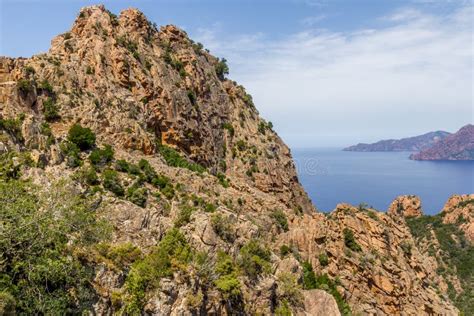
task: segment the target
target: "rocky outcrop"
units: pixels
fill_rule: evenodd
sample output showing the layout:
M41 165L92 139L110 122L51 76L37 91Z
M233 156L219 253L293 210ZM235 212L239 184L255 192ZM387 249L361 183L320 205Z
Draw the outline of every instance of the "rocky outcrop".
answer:
M417 160L474 160L474 125L468 124L454 134L450 135L441 141L429 148L410 156L410 159Z
M441 213L443 217L443 222L457 225L464 233L466 238L472 243L474 243L474 194L467 194L465 195L455 195L450 198L445 205Z
M387 214L397 217L418 217L424 214L423 213L421 205L421 201L418 196L410 195L403 195L405 196L400 196L395 199L390 205Z
M433 132L430 132L419 136L404 138L398 140L394 139L386 140L382 140L371 144L361 143L342 149L345 151L372 152L384 151L419 151L424 150L432 146L448 136L450 133L443 131L437 131Z

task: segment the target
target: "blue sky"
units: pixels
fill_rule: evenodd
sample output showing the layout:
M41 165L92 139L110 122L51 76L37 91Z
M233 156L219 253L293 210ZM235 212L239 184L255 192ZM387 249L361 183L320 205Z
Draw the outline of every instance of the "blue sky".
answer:
M158 25L175 24L185 29L192 38L203 43L214 54L228 59L231 70L230 78L242 83L253 96L262 115L273 122L278 132L293 147L344 146L359 142L370 142L385 138L405 137L440 129L454 131L465 124L473 122L473 11L472 1L452 0L352 0L201 1L182 0L168 1L116 1L101 1L113 12L118 14L124 8L137 7ZM27 57L47 50L52 37L69 29L80 8L99 2L74 0L56 1L0 0L0 55Z

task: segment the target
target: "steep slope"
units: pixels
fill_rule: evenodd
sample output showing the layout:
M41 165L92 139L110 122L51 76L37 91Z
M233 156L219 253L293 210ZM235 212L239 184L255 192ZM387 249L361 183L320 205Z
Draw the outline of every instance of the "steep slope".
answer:
M101 6L83 7L70 32L54 38L49 53L26 59L0 58L0 219L0 314L108 314L193 315L200 314L235 315L273 314L280 315L350 315L351 311L382 314L406 313L455 315L457 311L445 294L444 279L436 275L436 265L426 265L427 256L419 252L404 221L365 208L341 205L328 216L316 212L298 181L289 150L267 123L259 117L250 97L241 86L225 78L227 66L190 40L183 31L173 26L157 29L137 9L124 10L118 18ZM413 246L408 255L404 241Z
M410 156L410 159L417 160L474 160L474 125L468 124L454 134L450 135L441 141L435 144L431 147L420 152Z
M345 151L374 152L381 151L419 151L424 150L432 146L449 135L450 133L442 131L434 131L436 132L431 132L421 135L413 137L404 138L397 140L393 139L387 140L382 140L371 144L361 143L342 149Z

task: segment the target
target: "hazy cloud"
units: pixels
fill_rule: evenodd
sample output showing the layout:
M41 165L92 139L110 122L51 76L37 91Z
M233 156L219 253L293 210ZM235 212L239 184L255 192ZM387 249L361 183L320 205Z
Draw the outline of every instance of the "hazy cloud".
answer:
M201 29L195 37L217 55L226 57L230 62L232 78L243 84L254 97L257 106L265 117L273 121L277 129L290 144L297 146L316 146L341 145L359 141L374 141L382 138L407 136L438 129L454 130L467 123L472 122L473 82L473 53L472 6L465 6L446 16L432 15L408 8L380 18L387 26L376 29L362 29L351 32L333 32L326 30L314 30L308 25L300 32L279 40L271 40L263 34L234 36L226 39L219 29Z

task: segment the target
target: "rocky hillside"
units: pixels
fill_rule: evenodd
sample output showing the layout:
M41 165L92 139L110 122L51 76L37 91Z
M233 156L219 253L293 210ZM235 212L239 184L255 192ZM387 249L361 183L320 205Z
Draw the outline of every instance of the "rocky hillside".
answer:
M422 219L419 202L396 200L393 212L381 213L363 206L340 205L330 214L317 213L298 181L289 149L274 132L271 124L260 118L251 98L241 86L226 78L228 71L225 61L212 56L201 45L190 40L184 31L172 26L158 28L135 9L125 10L117 17L102 6L82 8L70 31L55 38L48 53L26 59L0 58L0 65L0 282L0 314L187 315L318 315L385 314L458 315L458 307L464 310L467 285L458 279L458 267L451 268L449 275L439 274L440 264L426 249L404 216L412 213ZM461 232L453 242L461 242ZM435 242L433 249L443 251Z
M450 133L442 131L434 131L436 132L431 132L421 135L413 137L398 139L382 140L371 144L361 143L342 149L345 151L370 152L389 151L420 151L429 148L443 139L447 137Z
M474 160L474 125L468 124L454 134L450 135L441 141L435 144L431 147L420 152L410 156L410 159L419 160Z

